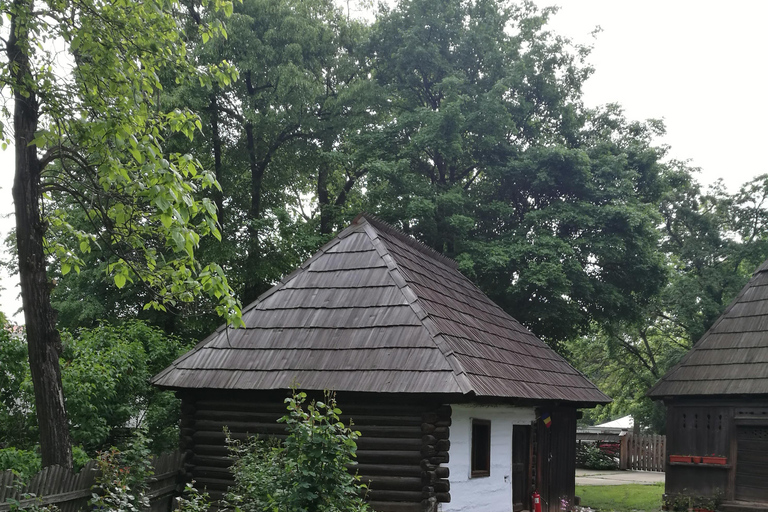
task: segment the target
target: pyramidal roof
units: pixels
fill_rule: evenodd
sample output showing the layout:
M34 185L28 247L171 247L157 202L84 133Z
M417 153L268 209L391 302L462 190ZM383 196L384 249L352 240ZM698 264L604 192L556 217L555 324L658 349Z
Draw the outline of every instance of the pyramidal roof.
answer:
M671 369L647 394L652 397L657 398L677 396L695 396L761 394L768 395L768 260L757 269L748 283L713 325L676 366Z
M287 389L294 385L306 389L366 392L473 394L479 396L577 402L586 405L611 401L565 360L494 303L457 270L456 263L371 216L362 215L321 250L243 311L244 328L232 329L223 326L151 380L157 386L176 389L193 388L258 390Z

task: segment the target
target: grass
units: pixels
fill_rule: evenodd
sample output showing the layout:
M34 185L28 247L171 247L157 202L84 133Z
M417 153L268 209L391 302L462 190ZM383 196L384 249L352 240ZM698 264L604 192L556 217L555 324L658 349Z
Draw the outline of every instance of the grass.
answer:
M657 512L661 510L662 500L662 495L664 491L664 483L648 485L635 484L598 486L576 486L576 495L581 496L581 506L588 507L601 512L629 512L634 511Z

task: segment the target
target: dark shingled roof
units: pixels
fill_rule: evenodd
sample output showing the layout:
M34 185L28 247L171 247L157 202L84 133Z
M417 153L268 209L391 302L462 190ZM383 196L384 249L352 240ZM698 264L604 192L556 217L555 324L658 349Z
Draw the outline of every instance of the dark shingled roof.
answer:
M748 283L722 315L677 365L670 370L648 393L649 397L660 398L677 396L750 395L760 394L768 396L768 260L757 269Z
M370 216L362 215L300 267L243 311L244 328L226 330L223 326L154 378L152 383L165 388L272 389L286 389L295 384L304 389L368 392L473 394L480 396L578 402L584 404L606 403L611 400L565 360L494 303L458 271L455 262Z

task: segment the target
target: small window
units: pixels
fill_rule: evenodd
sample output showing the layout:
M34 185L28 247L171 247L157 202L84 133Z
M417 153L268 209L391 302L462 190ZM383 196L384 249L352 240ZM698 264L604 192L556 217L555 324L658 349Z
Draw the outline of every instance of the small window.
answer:
M471 478L490 476L490 459L491 437L491 423L487 420L472 419L471 456Z

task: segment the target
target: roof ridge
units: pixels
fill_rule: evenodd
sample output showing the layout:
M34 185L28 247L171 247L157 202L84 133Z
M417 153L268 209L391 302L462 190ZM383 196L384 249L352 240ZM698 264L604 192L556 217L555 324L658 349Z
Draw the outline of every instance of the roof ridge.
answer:
M428 325L427 319L432 322L426 310L419 304L420 298L410 287L403 275L395 258L390 252L384 241L367 230L365 230L378 254L387 265L391 277L395 272L399 279L393 277L393 281L404 297L409 306L451 368L456 385L466 394L474 391L465 374L465 370L456 359L452 351L446 349L446 344L441 335ZM353 224L357 224L360 219L365 220L376 235L381 226L388 226L384 223L374 224L364 214L360 214L355 220ZM422 244L426 248L439 256L437 252ZM433 253L426 252L430 257L434 257ZM389 225L389 230L397 231ZM400 236L408 236L401 233Z
M360 212L355 218L352 223L353 225L358 224L362 218L377 229L378 229L394 236L411 247L430 256L453 269L458 269L458 264L455 260L444 255L438 251L413 237L404 233L390 224L371 214L364 212Z

